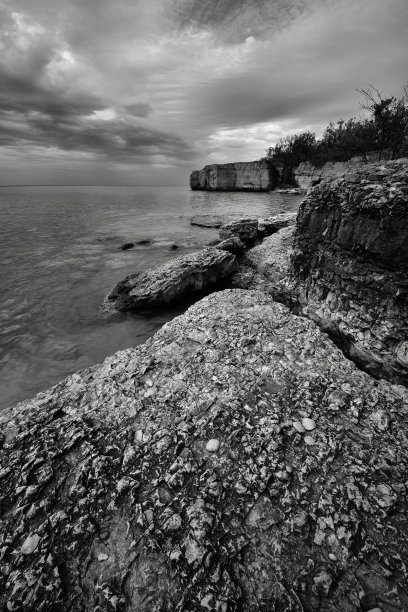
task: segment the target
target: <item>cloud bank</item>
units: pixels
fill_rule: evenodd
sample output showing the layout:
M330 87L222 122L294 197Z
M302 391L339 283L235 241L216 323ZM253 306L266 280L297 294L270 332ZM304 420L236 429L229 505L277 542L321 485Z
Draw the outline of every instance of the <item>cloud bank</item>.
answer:
M356 89L371 83L388 94L400 95L407 76L406 25L408 21L408 3L404 0L280 0L125 0L63 0L7 0L0 3L0 184L36 182L85 182L186 183L190 170L210 162L257 159L283 135L308 128L319 133L329 121L356 116L360 112Z

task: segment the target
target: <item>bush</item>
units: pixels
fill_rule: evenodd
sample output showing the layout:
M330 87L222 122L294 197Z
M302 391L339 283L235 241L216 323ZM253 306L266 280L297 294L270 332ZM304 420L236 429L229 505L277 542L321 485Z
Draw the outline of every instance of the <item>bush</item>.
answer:
M336 123L330 123L326 129L321 140L317 140L315 134L311 132L306 132L281 138L276 145L267 149L265 160L282 163L287 170L304 161L309 161L317 165L321 165L329 161L346 161L355 156L359 155L366 158L368 153L376 153L379 161L385 157L394 159L408 154L408 83L404 88L404 95L399 99L394 97L386 98L375 88L371 86L366 90L358 90L364 98L360 106L371 114L368 118L353 118L347 121L340 120Z

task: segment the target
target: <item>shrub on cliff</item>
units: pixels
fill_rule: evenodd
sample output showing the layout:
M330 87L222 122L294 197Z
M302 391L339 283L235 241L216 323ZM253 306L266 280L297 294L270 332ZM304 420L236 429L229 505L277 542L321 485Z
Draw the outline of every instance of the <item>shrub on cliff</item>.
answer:
M352 118L347 121L342 119L335 123L331 122L327 127L321 139L317 141L315 133L306 132L289 136L279 140L275 146L267 148L265 160L274 162L278 161L288 168L294 167L304 161L309 161L317 165L322 165L329 161L345 161L357 155L364 157L369 153L375 153L379 161L385 158L390 159L395 159L408 154L408 83L404 88L404 95L398 99L393 96L387 98L378 90L372 86L366 89L357 90L363 95L363 100L360 104L362 108L370 113L369 117Z

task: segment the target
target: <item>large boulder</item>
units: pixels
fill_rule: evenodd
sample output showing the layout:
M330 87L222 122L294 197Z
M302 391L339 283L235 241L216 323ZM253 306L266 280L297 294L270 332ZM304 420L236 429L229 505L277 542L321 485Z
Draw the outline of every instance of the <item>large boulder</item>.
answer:
M407 609L408 520L406 510L408 411L406 390L373 380L349 362L312 321L298 317L263 293L236 290L214 293L165 326L146 344L115 354L99 366L76 373L48 391L1 414L0 487L2 584L0 599L1 609L50 612L94 610L153 611L314 610L355 612L375 608L388 612Z
M134 274L129 276L115 286L107 297L106 303L121 311L146 311L151 309L165 306L191 296L191 294L198 293L209 289L233 273L237 266L235 255L227 251L214 248L207 248L200 251L179 257L167 263L144 272Z
M324 181L310 190L300 207L297 221L292 264L294 281L303 313L315 320L326 329L345 339L351 348L352 356L374 374L383 375L400 382L408 383L408 159L367 165L341 178Z

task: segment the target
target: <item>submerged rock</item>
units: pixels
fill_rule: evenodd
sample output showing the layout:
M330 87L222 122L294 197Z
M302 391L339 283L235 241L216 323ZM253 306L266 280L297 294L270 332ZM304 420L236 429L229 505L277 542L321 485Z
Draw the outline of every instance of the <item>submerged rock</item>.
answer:
M269 610L324 610L329 612L380 609L385 612L407 609L408 523L406 513L408 399L406 389L373 379L353 366L311 320L296 316L262 292L231 290L212 294L169 323L143 345L112 355L101 365L77 373L33 399L1 414L0 486L2 583L0 606L8 610L43 611L120 610L124 611ZM302 432L301 423L311 418L317 425L311 435ZM24 545L29 554L19 554Z
M196 215L190 219L190 224L202 227L215 228L220 228L223 223L222 218L212 215Z
M201 251L179 257L165 264L151 269L147 271L131 275L116 285L107 298L107 304L121 311L144 311L153 308L162 307L209 288L230 275L235 271L237 265L235 256L229 252L213 248L206 248Z
M128 250L134 248L135 244L130 242L129 243L125 243L120 246L119 248L122 250Z

